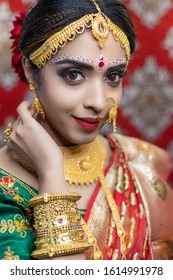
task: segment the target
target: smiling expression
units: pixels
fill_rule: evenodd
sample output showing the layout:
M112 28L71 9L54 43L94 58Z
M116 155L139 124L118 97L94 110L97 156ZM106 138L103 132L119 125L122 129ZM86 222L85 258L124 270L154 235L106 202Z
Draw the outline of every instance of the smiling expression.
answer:
M122 78L126 69L125 58L125 52L121 47L119 43L114 40L111 34L107 40L105 48L101 51L96 41L89 30L80 35L75 38L75 39L59 50L58 55L56 56L41 69L40 78L40 82L37 88L39 99L46 113L46 119L42 124L51 135L58 145L63 146L68 146L86 143L93 141L98 135L101 124L98 119L98 115L105 111L107 98L112 97L118 105L122 95ZM102 57L106 62L101 70L96 62ZM81 57L82 59L77 58Z

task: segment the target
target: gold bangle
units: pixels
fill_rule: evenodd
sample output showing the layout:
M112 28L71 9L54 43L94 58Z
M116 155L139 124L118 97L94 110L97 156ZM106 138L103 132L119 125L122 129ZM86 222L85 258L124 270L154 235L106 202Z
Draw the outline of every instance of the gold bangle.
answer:
M29 202L29 206L34 207L37 205L38 205L49 202L49 201L62 200L76 201L80 199L81 197L82 196L76 193L65 193L61 192L63 193L50 193L52 194L45 193L42 195L38 195L32 198Z
M31 255L33 258L37 259L41 259L49 257L49 258L63 256L72 254L81 253L88 249L91 246L86 242L73 242L72 244L57 246L48 245L46 248L43 248L35 250Z
M32 253L32 257L37 259L41 259L46 257L50 257L66 255L78 253L83 252L90 247L90 246L86 240L85 232L82 225L81 220L77 206L76 201L80 199L81 195L74 193L61 193L49 194L45 194L36 196L32 198L29 202L29 206L34 207L34 225L36 237L35 246L36 244L36 250Z

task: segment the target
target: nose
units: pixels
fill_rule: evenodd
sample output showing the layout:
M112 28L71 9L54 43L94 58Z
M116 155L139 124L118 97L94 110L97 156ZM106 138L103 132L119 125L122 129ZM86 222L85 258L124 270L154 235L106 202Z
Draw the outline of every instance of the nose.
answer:
M93 81L92 82L89 87L88 87L86 96L84 106L86 108L91 108L97 113L99 113L104 110L104 109L106 105L106 94L103 83L101 81L97 80Z

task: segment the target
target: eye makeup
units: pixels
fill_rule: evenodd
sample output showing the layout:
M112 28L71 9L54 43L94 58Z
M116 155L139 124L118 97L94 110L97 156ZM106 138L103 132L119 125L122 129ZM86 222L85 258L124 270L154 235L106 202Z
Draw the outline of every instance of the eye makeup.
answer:
M126 58L122 57L123 58L117 58L113 60L109 61L102 55L98 56L100 57L93 60L87 57L81 56L68 55L64 55L62 56L58 56L50 60L48 63L50 65L65 61L76 61L89 63L92 65L97 66L98 71L100 72L104 70L106 66L109 67L116 65L123 64L121 63L126 64Z

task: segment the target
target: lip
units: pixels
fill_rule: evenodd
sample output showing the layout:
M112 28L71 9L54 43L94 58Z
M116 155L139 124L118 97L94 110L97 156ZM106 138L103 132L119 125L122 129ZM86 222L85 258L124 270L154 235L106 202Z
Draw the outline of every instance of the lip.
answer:
M96 118L88 117L82 118L78 118L73 116L74 119L77 123L79 125L85 130L89 131L93 131L97 129L100 123L100 121Z

